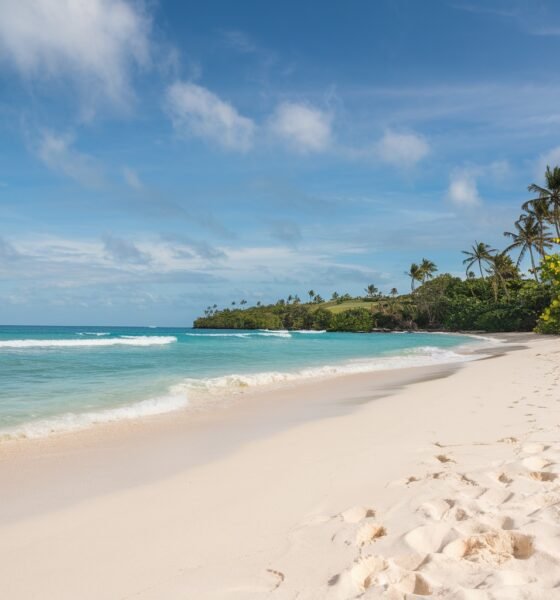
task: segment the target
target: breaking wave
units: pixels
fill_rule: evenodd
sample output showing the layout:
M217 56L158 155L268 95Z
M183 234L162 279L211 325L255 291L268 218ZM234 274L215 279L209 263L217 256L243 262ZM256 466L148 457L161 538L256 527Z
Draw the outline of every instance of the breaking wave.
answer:
M175 336L125 336L117 338L102 339L26 339L4 340L0 341L0 349L5 348L15 349L36 348L87 347L102 347L122 345L127 346L148 346L169 344L178 341Z

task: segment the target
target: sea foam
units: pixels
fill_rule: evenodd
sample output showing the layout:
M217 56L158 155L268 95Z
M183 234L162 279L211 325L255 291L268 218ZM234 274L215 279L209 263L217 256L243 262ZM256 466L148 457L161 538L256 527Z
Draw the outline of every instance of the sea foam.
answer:
M87 347L101 347L121 345L130 346L148 346L169 344L178 341L175 336L125 336L117 338L102 339L26 339L4 340L0 341L0 349L5 348L15 349L36 348Z
M172 386L169 394L149 399L123 406L82 413L67 413L26 423L9 429L0 430L0 439L31 438L40 438L56 433L66 433L86 429L94 425L103 424L124 420L131 420L143 417L159 415L175 411L184 408L188 405L188 399L184 391L180 386L174 390Z
M338 376L414 367L430 366L439 364L464 362L481 357L461 354L452 351L430 346L424 346L404 351L397 355L389 355L368 359L353 360L338 364L311 367L291 372L272 371L248 374L233 374L211 378L186 378L176 389L182 386L186 390L216 393L243 391L242 389L314 379L324 379Z

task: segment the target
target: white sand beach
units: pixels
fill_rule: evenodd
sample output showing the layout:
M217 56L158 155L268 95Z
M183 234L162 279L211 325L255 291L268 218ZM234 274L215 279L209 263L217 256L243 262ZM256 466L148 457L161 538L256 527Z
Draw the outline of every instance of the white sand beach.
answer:
M527 335L521 349L447 369L422 369L390 375L367 374L303 384L246 399L211 415L172 415L136 424L118 424L42 440L24 440L0 445L0 597L12 600L126 600L387 598L392 600L424 597L471 600L560 599L560 339ZM416 377L422 380L394 389L387 388Z

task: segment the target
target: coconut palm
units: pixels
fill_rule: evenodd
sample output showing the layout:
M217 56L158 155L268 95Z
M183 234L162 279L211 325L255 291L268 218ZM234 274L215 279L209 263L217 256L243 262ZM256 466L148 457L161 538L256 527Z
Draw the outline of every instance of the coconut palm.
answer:
M548 229L547 223L551 223L553 218L550 209L548 201L544 198L538 198L528 203L526 203L522 206L528 205L523 209L527 212L519 218L525 219L530 216L530 217L534 218L538 225L540 237L538 250L541 255L545 256L545 249L543 245L545 238L547 237Z
M519 278L519 273L517 265L513 263L512 259L504 252L495 254L492 258L487 269L487 273L490 275L492 287L494 294L495 301L497 301L498 295L498 290L500 286L504 289L506 296L509 296L509 292L506 281Z
M432 279L434 274L438 269L434 262L427 259L423 258L421 264L420 263L421 279L422 283L425 283L427 279Z
M516 263L518 267L528 251L530 256L532 269L531 270L537 282L539 281L535 263L534 250L540 253L544 253L546 249L552 247L552 241L548 233L541 234L541 229L536 219L531 215L525 215L520 217L515 223L516 232L504 232L504 235L514 241L505 249L505 253L516 249L520 252Z
M416 282L422 281L422 272L420 267L417 263L412 263L410 267L408 272L404 272L411 280L411 291L414 291Z
M528 191L538 194L537 198L530 200L523 204L523 209L526 210L540 200L544 200L548 206L550 222L554 225L557 237L560 237L560 169L557 165L551 169L548 165L545 172L545 188L534 183L528 186Z
M466 265L467 276L474 264L478 264L480 274L482 279L486 279L483 272L483 264L487 266L492 262L492 258L495 254L497 252L487 244L482 242L475 241L475 244L467 251L461 251L468 257L463 260L463 264Z
M396 297L398 295L398 291L396 287L393 287L390 292L390 294L392 297Z
M310 290L307 292L311 303L311 301L312 301L315 295L315 294L314 290Z
M366 293L368 298L374 298L379 292L378 288L373 284L369 284L365 290L364 290Z

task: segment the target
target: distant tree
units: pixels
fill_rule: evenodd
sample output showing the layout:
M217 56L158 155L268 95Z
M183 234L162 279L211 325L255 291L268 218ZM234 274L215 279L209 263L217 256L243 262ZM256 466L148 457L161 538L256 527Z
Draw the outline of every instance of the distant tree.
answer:
M315 293L314 290L309 290L307 293L309 297L310 302L312 302L314 297L315 297Z
M522 216L519 220L514 223L516 232L504 232L505 236L510 238L514 241L505 249L505 253L518 248L519 252L517 263L518 267L528 250L532 267L532 272L536 281L539 281L535 263L534 250L544 253L545 248L550 248L552 245L551 237L547 235L543 238L541 235L541 228L536 220L532 215Z
M545 200L548 205L549 216L551 223L555 226L556 234L560 239L560 169L557 165L552 169L547 165L545 176L546 187L542 187L534 183L528 186L528 191L538 194L538 197L523 204L522 208L526 210L540 201Z
M413 262L410 267L408 272L404 272L411 280L411 291L414 291L416 282L420 282L422 279L422 272L419 265Z
M231 304L233 306L237 305L236 304L236 301L232 301Z
M376 297L379 293L379 291L377 287L373 284L369 284L365 290L364 290L366 293L368 298L372 298Z
M256 302L256 306L259 307L261 306L261 302L260 300Z
M419 268L421 272L421 280L424 284L428 279L432 279L434 275L438 270L435 263L425 258L423 258Z
M293 303L296 304L300 304L301 301L298 295L296 294L293 299Z
M398 296L398 291L396 287L393 287L390 292L390 294L393 298L394 297Z
M319 304L324 302L324 300L318 293L316 296L315 294L314 301L315 303Z
M245 305L247 304L247 300L243 299L240 301L240 305Z
M292 302L293 298L294 297L290 294L287 299L287 302L288 304Z
M331 296L331 300L336 301L337 301L340 296L338 292L334 291Z
M461 252L467 256L463 261L463 264L466 265L466 269L467 273L471 270L474 264L478 264L480 274L482 279L485 279L483 271L483 265L487 266L491 264L492 258L497 252L487 244L482 242L475 241L475 243L470 250L464 251Z

